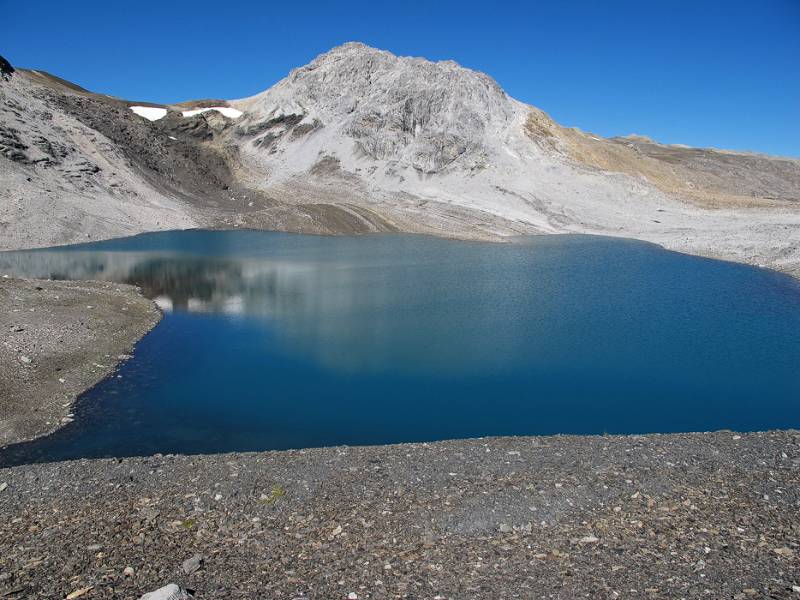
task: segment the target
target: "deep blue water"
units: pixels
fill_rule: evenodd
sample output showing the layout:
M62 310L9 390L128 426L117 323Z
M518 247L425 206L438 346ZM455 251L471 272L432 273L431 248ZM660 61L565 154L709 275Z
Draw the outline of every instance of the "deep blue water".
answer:
M0 254L0 273L57 278L105 279L139 284L166 309L163 321L137 345L134 359L79 399L75 421L49 437L0 452L0 463L85 457L280 449L343 444L374 444L497 435L635 433L728 429L753 430L800 427L800 283L772 271L674 253L646 243L590 236L542 236L502 245L450 241L421 236L319 237L277 233L191 231L162 233L56 249Z

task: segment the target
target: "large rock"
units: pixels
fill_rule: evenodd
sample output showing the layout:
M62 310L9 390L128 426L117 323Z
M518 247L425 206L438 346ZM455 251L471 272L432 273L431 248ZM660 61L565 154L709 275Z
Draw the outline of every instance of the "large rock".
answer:
M175 584L169 584L152 592L147 593L141 596L140 600L193 600L194 598L193 594Z

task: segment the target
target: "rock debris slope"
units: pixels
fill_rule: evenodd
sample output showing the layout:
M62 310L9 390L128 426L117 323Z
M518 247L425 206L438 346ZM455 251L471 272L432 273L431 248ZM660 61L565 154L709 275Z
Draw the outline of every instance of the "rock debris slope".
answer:
M350 42L325 53L262 93L247 99L194 101L172 106L133 103L98 95L38 72L18 72L0 88L4 95L0 113L0 167L6 189L0 188L0 231L4 248L67 242L86 236L105 237L160 228L191 227L247 227L321 233L350 233L397 230L478 239L500 239L517 234L575 232L631 237L653 241L678 250L771 266L796 274L800 271L800 161L760 155L662 145L641 137L607 139L558 125L540 110L510 98L489 76L446 62L403 57ZM38 161L36 136L81 150L59 169ZM35 204L68 206L56 223L37 221ZM155 120L138 116L130 107L151 107ZM53 127L51 118L70 125Z
M126 158L123 149L101 133L62 110L51 105L37 87L30 85L25 74L19 72L0 85L0 245L7 247L48 245L89 238L119 236L146 230L191 226L194 222L174 199L156 192Z

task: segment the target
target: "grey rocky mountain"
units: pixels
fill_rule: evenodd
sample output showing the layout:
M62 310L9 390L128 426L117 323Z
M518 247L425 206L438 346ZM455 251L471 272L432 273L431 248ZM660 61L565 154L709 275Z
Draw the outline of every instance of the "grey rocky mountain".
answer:
M800 272L800 161L760 155L663 145L641 137L609 139L560 126L540 110L511 98L488 76L452 63L397 56L357 43L349 43L325 53L260 94L247 99L193 101L170 106L132 102L93 93L43 72L19 70L0 86L0 248L58 244L170 228L199 227L247 227L321 233L407 231L466 238L499 240L517 234L574 232L633 237L653 241L678 250L770 266L794 273Z
M353 141L353 150L356 156L410 167L422 174L440 173L449 167L476 169L485 167L492 136L508 127L515 117L515 107L497 83L484 74L462 68L452 61L433 63L422 59L402 58L358 44L347 44L292 72L288 78L266 92L248 100L235 103L246 111L245 123L268 123L276 117L296 123L292 130L295 139L318 131L325 127L338 129L337 134Z

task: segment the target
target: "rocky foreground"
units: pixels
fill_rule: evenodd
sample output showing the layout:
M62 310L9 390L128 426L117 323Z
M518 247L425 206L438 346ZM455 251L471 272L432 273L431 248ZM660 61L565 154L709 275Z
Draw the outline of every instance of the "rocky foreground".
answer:
M0 598L134 598L172 582L193 590L196 598L652 598L800 598L800 431L743 434L729 433L604 437L501 438L390 446L207 456L162 456L35 465L0 470Z

